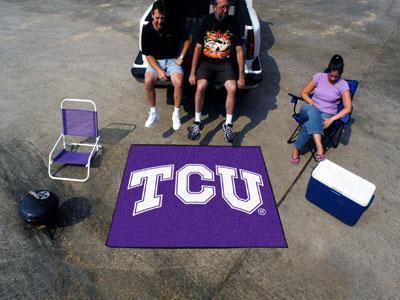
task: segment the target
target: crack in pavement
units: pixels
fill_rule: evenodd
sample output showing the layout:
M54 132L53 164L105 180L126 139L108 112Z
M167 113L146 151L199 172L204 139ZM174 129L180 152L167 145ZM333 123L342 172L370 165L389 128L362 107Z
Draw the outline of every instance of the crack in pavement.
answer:
M377 61L380 56L381 56L387 45L390 39L391 41L392 37L396 31L400 29L400 21L399 21L385 41L375 57L374 58L370 63L368 66L367 70L363 74L359 82L360 83L365 79L370 72L370 71L373 67Z

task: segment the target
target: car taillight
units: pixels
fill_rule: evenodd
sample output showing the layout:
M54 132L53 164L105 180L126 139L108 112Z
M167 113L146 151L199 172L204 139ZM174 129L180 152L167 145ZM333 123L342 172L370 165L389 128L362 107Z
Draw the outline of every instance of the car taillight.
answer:
M246 48L246 59L253 59L254 55L255 43L254 37L254 33L253 29L247 29L247 33Z

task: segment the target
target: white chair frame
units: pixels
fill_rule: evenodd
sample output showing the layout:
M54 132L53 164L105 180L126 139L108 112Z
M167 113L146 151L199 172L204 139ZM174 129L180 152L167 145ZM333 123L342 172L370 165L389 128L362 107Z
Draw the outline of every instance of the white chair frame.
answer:
M49 155L48 162L48 171L49 177L55 180L60 180L78 182L85 182L89 179L90 175L90 170L91 160L93 157L96 150L96 152L102 147L99 143L100 136L97 136L94 144L90 143L68 143L66 137L62 132L59 136L57 141L53 147ZM51 167L53 163L53 155L55 150L60 143L61 139L62 141L64 151L71 146L76 146L91 147L91 152L88 159L87 163L84 167L88 170L85 178L73 178L57 176L51 172ZM85 99L64 99L61 103L60 109L63 109L65 103L70 102L89 103L94 106L94 111L97 112L97 108L94 101Z

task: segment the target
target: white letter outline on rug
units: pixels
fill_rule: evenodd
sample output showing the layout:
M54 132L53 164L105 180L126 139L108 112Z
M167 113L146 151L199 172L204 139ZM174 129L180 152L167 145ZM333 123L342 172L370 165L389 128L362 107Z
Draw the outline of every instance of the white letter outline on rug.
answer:
M197 204L204 205L208 203L216 194L214 186L201 185L201 192L194 192L190 191L190 176L195 174L200 175L202 181L214 181L214 172L206 166L202 164L187 164L176 172L175 196L179 198L184 204Z
M237 196L234 180L238 178L237 174L237 170L238 169L219 165L216 165L216 174L220 176L222 196L227 203L231 208L248 214L252 214L256 210L263 204L263 202L260 190L260 186L264 186L261 174L259 174L241 169L239 169L241 179L245 181L246 190L247 194L247 198L243 199Z
M165 166L160 166L133 171L130 173L130 177L128 185L128 190L141 186L143 186L143 190L141 199L135 202L133 211L132 216L155 209L162 207L162 203L163 195L157 195L157 189L159 181L165 181L173 179L174 169L174 165L163 165Z

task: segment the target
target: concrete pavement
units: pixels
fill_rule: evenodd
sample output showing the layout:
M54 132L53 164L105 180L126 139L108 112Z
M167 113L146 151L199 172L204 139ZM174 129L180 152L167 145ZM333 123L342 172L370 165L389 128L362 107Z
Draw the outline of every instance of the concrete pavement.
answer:
M183 110L184 123L179 133L170 131L172 107L166 100L166 90L158 90L158 106L161 112L161 122L152 130L144 129L147 112L141 84L134 81L130 74L130 67L137 51L139 18L151 1L0 1L0 154L0 298L97 298L101 299L152 298L250 298L351 299L370 298L396 299L400 293L398 266L400 262L399 146L400 10L400 0L372 1L253 1L262 25L262 62L265 80L257 89L241 96L237 106L235 129L238 137L235 146L261 145L288 243L288 249L245 249L163 250L109 249L105 244L129 147L132 143L225 145L220 125L224 118L220 113L223 103L211 104L202 138L194 143L186 139L186 127L191 124L193 111L188 99ZM292 108L287 92L298 92L314 73L323 69L334 53L342 54L346 63L344 77L360 81L354 104L353 119L338 148L328 152L328 158L377 185L375 202L354 227L346 226L308 202L303 196L314 164L306 154L297 168L289 164L291 148L285 141L295 126L290 117ZM47 175L47 156L60 131L59 102L66 97L94 99L98 106L104 151L96 162L91 179L85 184L51 181ZM29 189L47 188L59 194L65 209L71 202L84 204L85 213L77 223L62 228L54 242L34 231L24 230L17 214L19 200Z

